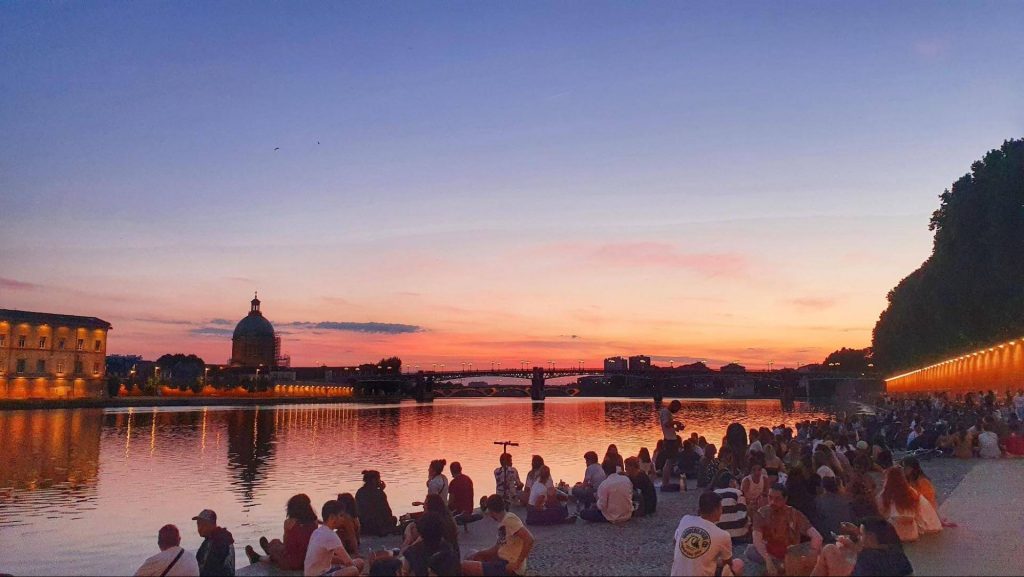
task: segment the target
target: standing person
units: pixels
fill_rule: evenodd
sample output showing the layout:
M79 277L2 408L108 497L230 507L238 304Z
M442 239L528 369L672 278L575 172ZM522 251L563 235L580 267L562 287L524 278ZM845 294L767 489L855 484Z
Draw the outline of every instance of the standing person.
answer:
M304 576L309 577L317 577L329 572L335 576L349 576L354 577L360 574L364 566L363 560L359 559L353 560L346 551L342 542L336 533L340 525L343 508L337 500L330 500L323 505L322 510L323 525L319 526L311 536L304 561Z
M213 576L222 576L233 577L235 573L235 553L233 536L228 530L217 525L217 515L213 510L205 509L192 519L196 521L198 534L205 539L196 553L196 558L202 577Z
M499 460L500 466L494 470L494 474L496 485L496 493L505 499L506 503L509 505L516 499L518 494L524 487L517 470L513 465L512 455L508 453L503 453Z
M355 496L362 534L382 537L393 534L397 531L397 520L393 514L384 491L386 487L385 483L381 480L380 473L375 470L362 470L364 485L358 489Z
M572 490L572 494L577 500L578 509L586 509L596 503L596 492L601 483L607 478L603 468L598 462L598 458L596 452L592 451L587 451L584 456L586 466L583 481L575 485Z
M810 541L811 550L815 555L821 550L823 541L821 536L803 513L787 504L787 491L785 486L777 484L771 488L769 495L769 504L761 508L754 517L753 548L750 554L753 561L765 564L765 574L771 576L777 575L783 570L789 548L800 543L802 537L806 536Z
M455 516L465 515L467 518L472 515L475 506L474 499L474 489L472 481L467 475L463 474L460 462L454 462L450 464L450 470L452 477L449 487L449 508Z
M447 506L449 493L449 483L447 478L444 474L444 468L448 462L444 459L432 460L428 467L427 495L435 494L440 496Z
M282 540L276 539L268 541L266 537L260 537L259 542L266 555L261 558L250 544L245 547L245 552L251 564L267 561L287 571L298 570L302 568L307 546L311 535L317 526L317 519L308 496L304 494L297 494L289 499L286 505L286 517L284 524Z
M663 447L662 454L665 460L662 469L662 491L670 491L673 472L680 447L678 432L684 429L686 425L674 420L674 415L682 408L679 400L672 400L668 407L662 407L659 411L659 422L663 436Z
M145 560L135 573L135 577L200 577L200 571L196 558L180 547L181 536L177 526L169 524L161 527L158 533L158 546L161 552Z
M716 525L722 514L721 497L713 492L704 492L699 499L698 510L699 516L687 515L682 518L674 534L674 548L673 561L670 573L671 577L696 576L711 577L730 574L723 570L728 567L732 575L741 576L744 568L742 560L734 559L732 555L732 541L728 533Z
M642 470L639 460L635 457L630 457L624 461L626 475L628 476L635 490L639 492L640 496L640 505L637 511L637 516L643 516L655 514L657 506L657 492L649 475Z
M499 524L497 541L491 548L471 554L461 565L463 575L497 577L509 575L523 575L526 571L528 557L534 545L534 537L515 514L506 511L506 503L503 496L495 494L487 498L486 503L487 515Z
M596 522L624 523L631 518L633 507L633 486L628 477L624 474L616 472L614 466L610 461L604 464L604 471L608 477L600 485L597 492L597 508L580 511L580 517L587 521Z

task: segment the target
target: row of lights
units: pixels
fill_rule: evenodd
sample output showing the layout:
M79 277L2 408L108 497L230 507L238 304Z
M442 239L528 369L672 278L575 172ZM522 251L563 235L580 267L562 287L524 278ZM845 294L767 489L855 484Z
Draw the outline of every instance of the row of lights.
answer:
M1002 349L1007 346L1014 347L1017 343L1016 339L1006 343L991 347L985 348L953 358L945 360L935 364L886 379L887 382L910 376L920 372L932 369L972 358L990 352L994 352L998 349ZM1024 341L1024 336L1020 340Z

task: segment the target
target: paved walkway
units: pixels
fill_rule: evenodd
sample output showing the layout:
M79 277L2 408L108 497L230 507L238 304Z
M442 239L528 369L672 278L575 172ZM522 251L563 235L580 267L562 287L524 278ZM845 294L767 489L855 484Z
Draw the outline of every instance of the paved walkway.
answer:
M947 528L937 535L924 537L918 542L907 545L906 550L917 575L1020 575L1024 568L1024 460L1018 459L974 460L975 466L938 509L941 517L957 524L957 528Z

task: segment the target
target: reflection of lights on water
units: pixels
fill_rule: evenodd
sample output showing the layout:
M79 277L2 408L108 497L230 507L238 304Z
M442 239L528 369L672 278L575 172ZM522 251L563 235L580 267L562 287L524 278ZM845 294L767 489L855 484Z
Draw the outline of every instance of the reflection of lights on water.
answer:
M127 423L127 431L125 449L125 458L127 459L129 455L131 437L133 421L134 412L134 408L129 408L128 412Z
M152 457L155 451L155 436L157 416L158 409L154 408L152 415L151 437L150 452L150 456Z
M208 408L204 406L203 411L202 422L201 445L201 450L205 455L206 443L206 435L208 412Z

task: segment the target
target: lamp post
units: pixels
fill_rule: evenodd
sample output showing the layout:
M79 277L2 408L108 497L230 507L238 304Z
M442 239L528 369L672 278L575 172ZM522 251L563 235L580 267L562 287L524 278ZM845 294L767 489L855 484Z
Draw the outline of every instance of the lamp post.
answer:
M204 370L204 386L209 386L209 381L208 377L209 371L209 367L205 367Z
M674 369L674 360L670 360L670 369Z

